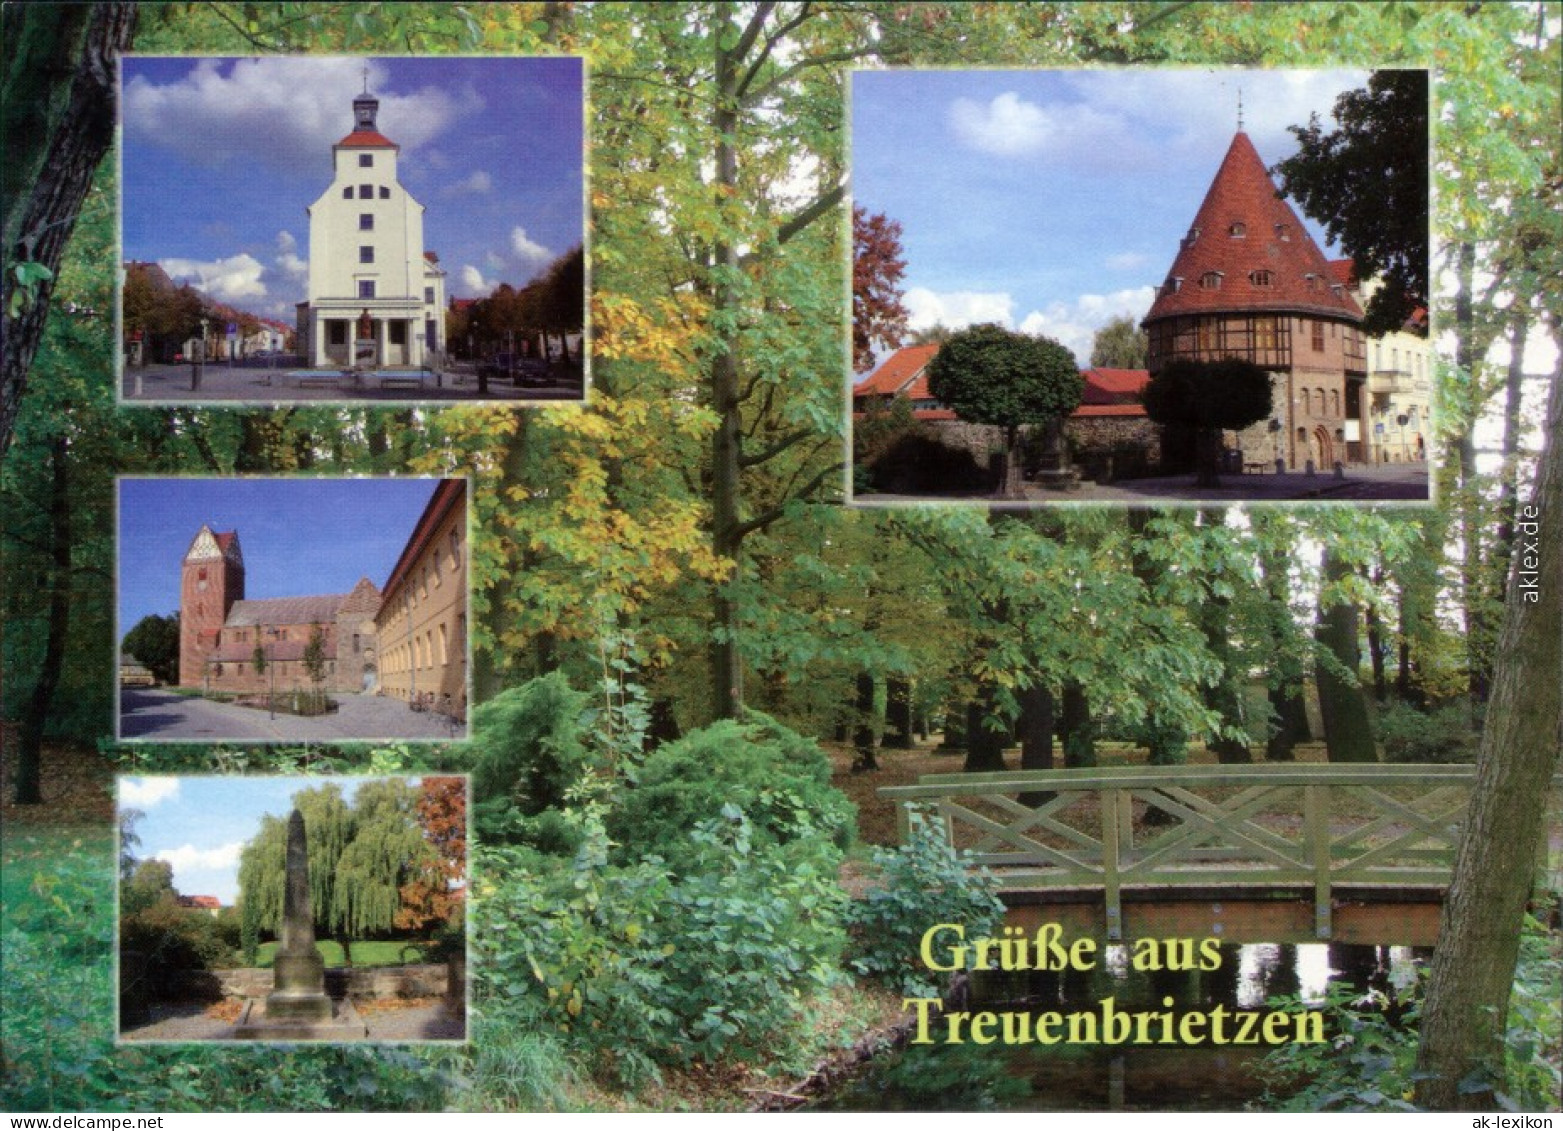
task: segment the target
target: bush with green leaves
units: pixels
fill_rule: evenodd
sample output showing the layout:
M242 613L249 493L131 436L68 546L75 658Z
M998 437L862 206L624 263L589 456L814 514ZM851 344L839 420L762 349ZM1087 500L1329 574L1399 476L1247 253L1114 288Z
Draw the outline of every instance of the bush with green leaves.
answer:
M1003 920L1004 907L996 894L997 882L988 871L973 866L949 844L939 823L920 809L910 811L908 842L892 850L876 849L872 862L876 877L866 894L850 903L845 917L851 940L849 952L853 969L904 993L917 996L936 996L940 988L918 954L923 933L940 922L963 924L970 939L995 934Z
M608 831L625 859L656 853L675 871L683 871L693 851L689 833L702 822L716 818L728 804L739 808L752 825L755 844L783 845L821 836L844 850L851 845L855 830L855 807L830 783L831 765L817 743L752 710L741 721L723 720L655 749L641 764L635 786L627 790L608 818Z
M743 812L729 805L718 818L691 831L685 872L675 877L656 856L626 864L609 863L605 835L587 819L581 852L569 863L524 849L498 848L482 854L474 908L475 1004L480 1015L528 999L540 1021L556 1031L594 1074L632 1086L657 1077L658 1065L759 1055L803 1016L808 998L828 985L838 970L843 937L839 924L838 850L823 836L806 837L785 846L758 839Z
M1394 703L1380 709L1377 714L1376 730L1382 745L1386 761L1394 763L1429 763L1442 764L1475 762L1480 732L1472 728L1468 707L1462 703L1450 703L1427 712L1406 703Z
M473 820L477 833L492 842L526 843L566 855L576 849L572 833L554 816L564 803L565 795L593 763L589 732L582 719L590 704L588 696L572 688L563 673L553 673L506 690L477 707L473 713L472 739L466 757L472 777Z

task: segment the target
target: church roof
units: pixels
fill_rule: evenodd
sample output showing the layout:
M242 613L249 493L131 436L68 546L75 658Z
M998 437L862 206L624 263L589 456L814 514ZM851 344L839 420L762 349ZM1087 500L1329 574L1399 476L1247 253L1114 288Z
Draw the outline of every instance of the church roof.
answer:
M343 600L338 612L342 614L364 613L373 616L378 610L381 603L380 591L367 577L362 577L359 581Z
M1236 134L1144 323L1178 315L1275 311L1321 315L1359 323L1361 310L1285 199L1280 196L1251 140L1242 132Z
M377 131L371 130L355 130L335 144L337 148L345 147L356 148L387 148L400 149L399 145L389 140Z
M225 623L225 627L237 627L320 623L324 625L335 620L339 610L346 599L346 594L250 599L234 602Z

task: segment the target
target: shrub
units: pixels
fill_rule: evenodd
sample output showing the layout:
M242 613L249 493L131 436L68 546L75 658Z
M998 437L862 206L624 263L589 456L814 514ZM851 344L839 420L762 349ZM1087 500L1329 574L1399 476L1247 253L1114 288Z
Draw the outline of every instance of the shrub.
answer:
M996 895L996 881L986 870L971 868L947 841L938 825L926 813L914 809L909 815L909 841L893 850L876 849L873 858L878 882L861 898L850 902L846 914L852 968L908 995L933 996L939 992L932 973L920 962L919 945L924 931L938 923L963 923L969 939L994 934L1002 921L1005 908Z
M1395 703L1379 709L1376 728L1387 761L1397 763L1466 763L1475 761L1480 733L1472 729L1467 707L1462 703L1452 703L1426 712L1406 703Z
M535 825L534 817L562 806L566 794L592 762L581 720L588 696L572 689L563 674L553 673L505 691L477 707L473 714L472 740L469 753L476 829L491 840L542 844L555 851L570 851L574 848L557 824Z
M660 855L674 871L682 871L693 850L689 835L701 822L713 819L729 804L742 811L752 826L756 845L786 845L805 838L823 837L845 850L854 836L855 808L830 782L830 762L815 743L756 712L749 712L743 721L723 720L656 749L643 762L636 783L609 818L608 830L626 856Z

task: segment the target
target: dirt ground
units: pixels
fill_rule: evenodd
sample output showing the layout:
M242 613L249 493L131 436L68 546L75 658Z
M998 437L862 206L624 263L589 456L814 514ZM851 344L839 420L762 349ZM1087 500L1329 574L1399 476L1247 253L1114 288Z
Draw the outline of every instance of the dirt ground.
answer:
M16 729L13 723L0 724L0 815L0 822L36 825L104 825L112 822L114 814L114 771L105 758L92 746L44 741L41 759L41 782L42 804L21 806L14 803L14 783L17 753Z

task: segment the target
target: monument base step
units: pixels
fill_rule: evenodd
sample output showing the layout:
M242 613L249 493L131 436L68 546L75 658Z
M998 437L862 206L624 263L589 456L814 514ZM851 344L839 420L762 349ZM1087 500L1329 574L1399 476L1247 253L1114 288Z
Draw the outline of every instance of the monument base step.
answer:
M247 1000L232 1039L275 1042L306 1041L348 1042L367 1039L369 1029L349 999L333 1000L331 1017L326 1020L314 1021L268 1017L265 999L254 998Z

